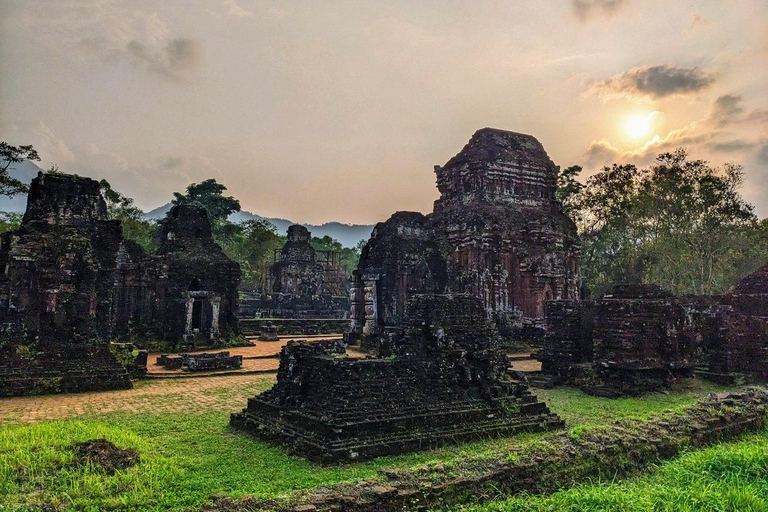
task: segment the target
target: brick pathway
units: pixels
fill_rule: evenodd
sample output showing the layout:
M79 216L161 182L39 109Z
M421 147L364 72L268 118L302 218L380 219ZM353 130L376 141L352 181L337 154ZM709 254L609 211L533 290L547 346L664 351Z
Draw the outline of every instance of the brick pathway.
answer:
M245 406L246 399L261 390L268 388L274 380L274 374L261 375L235 375L214 377L141 381L132 390L81 393L77 394L6 398L0 399L0 424L25 423L94 415L120 411L138 413L143 411L201 413L217 410L228 410L235 411Z

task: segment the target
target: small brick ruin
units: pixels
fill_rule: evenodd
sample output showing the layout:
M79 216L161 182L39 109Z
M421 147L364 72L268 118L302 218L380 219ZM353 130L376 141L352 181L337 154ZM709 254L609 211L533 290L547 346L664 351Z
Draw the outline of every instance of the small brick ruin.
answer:
M676 297L654 285L619 285L609 294L596 301L552 301L547 304L545 342L537 357L542 363L542 372L560 381L578 385L588 392L610 396L642 393L668 387L675 377L692 375L694 368L699 376L724 384L732 384L742 380L765 381L768 377L768 317L761 316L768 301L768 293L762 292L767 273L761 268L721 297L700 296Z
M301 225L293 225L288 228L287 241L281 249L275 251L274 261L269 270L269 289L262 293L249 293L241 303L240 316L244 327L256 333L275 328L275 334L298 334L337 333L345 331L349 308L348 277L342 265L341 254L337 251L315 250L311 244L311 232Z
M122 235L119 221L108 221L106 205L100 194L98 182L82 178L41 173L31 184L27 209L19 229L0 235L0 266L4 271L0 276L0 396L131 388L129 374L110 350L111 302Z
M0 236L0 264L4 270L0 277L0 352L0 396L11 395L127 388L131 386L127 373L110 351L110 339L149 338L178 341L199 338L207 340L237 332L237 289L240 277L239 265L228 258L213 240L210 221L204 208L196 206L175 206L162 224L160 247L157 254L149 254L134 242L123 239L120 221L107 220L107 209L97 181L72 175L40 173L32 182L27 209L19 229Z
M623 285L614 287L611 293L596 301L553 301L547 305L547 332L544 345L536 357L542 361L542 371L580 385L587 392L612 396L639 394L668 387L674 377L692 375L695 360L696 344L686 309L679 299L655 285Z
M511 379L506 372L507 358L497 348L496 331L486 320L485 310L478 299L465 295L414 295L409 299L400 336L393 336L388 357L353 359L336 354L332 347L317 343L293 342L283 348L276 386L250 400L244 411L232 415L231 425L260 437L286 445L296 453L322 463L337 463L434 448L445 444L527 431L538 431L560 427L563 423L519 381Z
M408 298L419 293L468 293L481 301L487 319L492 320L503 335L513 337L540 330L543 326L544 304L547 300L576 299L579 293L579 259L580 247L575 224L564 214L555 194L558 170L538 141L532 136L485 127L476 132L463 150L444 165L435 167L440 198L435 202L433 213L398 212L385 222L378 224L363 251L352 285L352 339L380 336L388 327L400 325Z

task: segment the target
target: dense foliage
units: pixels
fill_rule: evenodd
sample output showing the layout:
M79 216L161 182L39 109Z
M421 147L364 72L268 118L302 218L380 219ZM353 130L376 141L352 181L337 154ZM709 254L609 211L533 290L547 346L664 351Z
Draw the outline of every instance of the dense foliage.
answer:
M595 295L600 295L617 283L646 282L659 284L678 294L715 294L723 292L741 277L768 259L768 220L758 221L752 206L745 202L738 191L743 179L742 167L730 164L717 168L702 160L690 160L684 149L661 154L648 169L639 169L631 164L607 166L581 184L576 179L582 169L578 166L568 167L559 176L558 197L577 224L583 244L581 266L584 284Z

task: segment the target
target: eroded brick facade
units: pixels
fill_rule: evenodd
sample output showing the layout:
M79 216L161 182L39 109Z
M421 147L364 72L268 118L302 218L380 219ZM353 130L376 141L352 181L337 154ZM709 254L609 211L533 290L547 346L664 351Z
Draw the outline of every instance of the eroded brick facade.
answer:
M0 321L3 325L0 340L0 395L66 392L131 387L127 373L110 352L109 341L114 338L148 338L178 341L199 338L207 340L236 332L237 291L240 275L239 265L230 260L213 240L210 221L204 208L195 206L175 206L162 224L160 247L157 254L149 254L136 244L123 238L120 221L107 220L107 209L97 181L77 176L41 173L32 183L27 208L20 228L0 236Z
M534 136L486 128L476 132L462 151L443 166L436 166L437 183L441 196L435 203L432 215L399 211L387 221L377 225L363 253L353 281L352 299L353 333L359 336L377 335L400 322L407 299L413 294L450 291L470 294L480 300L486 315L505 334L543 326L544 302L549 300L576 299L579 293L579 244L575 225L563 212L555 197L558 170Z

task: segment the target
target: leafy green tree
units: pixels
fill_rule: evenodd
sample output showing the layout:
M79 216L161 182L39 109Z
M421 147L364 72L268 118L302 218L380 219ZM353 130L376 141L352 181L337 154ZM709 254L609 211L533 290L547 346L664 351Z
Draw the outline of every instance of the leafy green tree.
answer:
M576 178L583 170L581 166L575 165L567 168L561 171L558 176L557 182L556 199L561 202L565 213L573 216L579 212L579 206L578 202L582 196L581 193L584 188L583 184L579 182Z
M281 248L280 238L276 233L276 226L265 220L249 220L237 224L225 221L215 235L218 242L228 256L240 264L242 273L242 282L245 286L258 289L263 289L269 287L267 282L269 267L272 262L274 250Z
M36 150L31 145L13 146L3 141L0 144L0 195L4 195L10 197L22 193L28 192L29 188L26 184L10 176L8 172L12 165L27 160L41 161Z
M586 286L596 295L602 294L615 284L630 282L650 282L659 284L679 294L707 294L722 293L740 277L768 258L768 242L766 221L758 222L751 205L745 202L738 191L743 179L743 169L731 164L718 169L701 160L690 160L685 150L679 149L673 152L661 154L648 169L639 170L633 165L612 165L591 176L582 187L573 184L580 171L575 165L559 181L558 197L571 207L571 214L578 224L582 243L582 274Z
M213 224L215 225L226 220L229 215L236 212L239 212L241 208L238 200L231 196L224 196L222 193L228 189L224 185L220 184L214 179L208 179L200 183L194 183L189 185L186 190L186 194L175 192L172 204L176 205L187 204L197 204L205 207Z
M346 274L350 275L353 270L357 268L360 255L360 251L357 247L353 248L344 247L339 241L325 234L322 238L316 237L312 237L311 242L312 247L317 251L333 251L339 253L340 263Z

